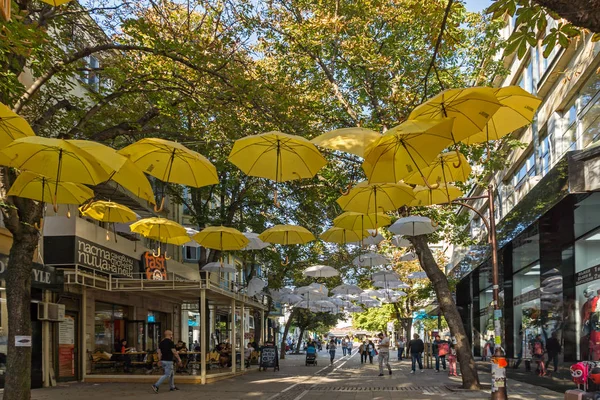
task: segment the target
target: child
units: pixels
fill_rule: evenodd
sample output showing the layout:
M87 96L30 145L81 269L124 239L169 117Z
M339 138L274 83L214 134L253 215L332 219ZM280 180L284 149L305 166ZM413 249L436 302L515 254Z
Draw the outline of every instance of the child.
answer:
M456 365L457 358L456 351L453 343L450 347L450 352L448 355L449 370L448 375L451 376L458 376L457 371L457 363Z

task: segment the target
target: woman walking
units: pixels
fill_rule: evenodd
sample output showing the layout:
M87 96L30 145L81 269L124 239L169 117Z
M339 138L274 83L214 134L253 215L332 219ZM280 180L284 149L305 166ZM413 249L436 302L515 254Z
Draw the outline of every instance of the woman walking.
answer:
M328 348L330 356L330 363L333 364L334 359L337 345L336 344L335 339L331 339L330 344L329 342Z

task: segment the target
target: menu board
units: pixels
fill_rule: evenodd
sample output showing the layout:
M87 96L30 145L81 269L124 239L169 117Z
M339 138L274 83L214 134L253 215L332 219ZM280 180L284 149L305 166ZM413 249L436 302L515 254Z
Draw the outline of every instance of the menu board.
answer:
M279 359L278 354L278 350L277 346L272 346L266 345L268 346L263 346L260 350L260 359L259 370L265 370L268 368L274 368L274 370L279 370L279 365L278 361Z

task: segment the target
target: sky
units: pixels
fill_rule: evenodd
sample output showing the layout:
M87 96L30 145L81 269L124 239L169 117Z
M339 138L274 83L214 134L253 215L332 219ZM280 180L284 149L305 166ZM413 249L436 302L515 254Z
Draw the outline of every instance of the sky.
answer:
M474 12L479 12L488 7L492 2L491 0L463 0L465 1L467 10Z

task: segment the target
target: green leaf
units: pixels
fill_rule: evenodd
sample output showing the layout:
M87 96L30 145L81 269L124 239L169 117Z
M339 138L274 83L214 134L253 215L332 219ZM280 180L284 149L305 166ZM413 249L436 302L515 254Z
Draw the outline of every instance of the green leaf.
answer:
M564 48L566 48L569 46L570 42L569 38L565 35L564 34L560 34L558 37L558 41L560 45Z
M523 58L524 57L526 53L528 48L526 40L522 40L519 44L519 46L517 52L517 53L519 60Z
M556 44L556 40L552 40L547 43L543 53L544 58L547 58L553 50ZM546 40L545 38L544 41Z

